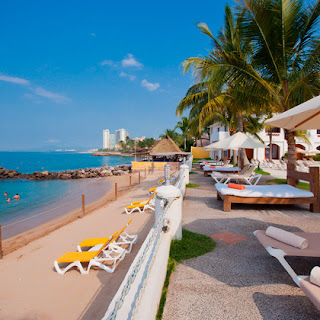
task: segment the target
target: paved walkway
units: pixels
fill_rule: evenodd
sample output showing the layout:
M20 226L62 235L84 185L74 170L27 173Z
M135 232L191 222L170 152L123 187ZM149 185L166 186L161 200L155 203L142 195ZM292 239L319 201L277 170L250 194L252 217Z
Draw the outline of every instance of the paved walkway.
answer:
M270 224L290 231L320 232L320 214L311 213L306 206L286 206L248 205L234 204L231 212L222 212L222 202L216 200L216 192L211 177L205 177L197 170L199 174L190 175L190 182L200 184L200 188L188 188L183 208L183 225L186 229L213 237L217 244L216 248L211 252L203 256L188 260L178 266L171 278L163 318L164 320L229 319L300 319L320 319L320 313L298 287L294 283L291 278L276 259L272 258L259 243L253 234L253 230L266 229ZM320 259L287 258L298 274L308 274L314 265L320 265ZM262 179L261 183L267 179L277 178L268 176Z

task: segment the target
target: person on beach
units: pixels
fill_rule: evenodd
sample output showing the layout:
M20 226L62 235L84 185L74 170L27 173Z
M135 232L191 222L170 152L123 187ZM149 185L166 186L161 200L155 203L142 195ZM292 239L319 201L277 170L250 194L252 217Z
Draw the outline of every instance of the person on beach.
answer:
M14 197L13 195L13 199L17 199L16 200L20 199L20 195L19 197L18 192Z
M7 197L8 195L7 191L6 193L5 191L4 196Z

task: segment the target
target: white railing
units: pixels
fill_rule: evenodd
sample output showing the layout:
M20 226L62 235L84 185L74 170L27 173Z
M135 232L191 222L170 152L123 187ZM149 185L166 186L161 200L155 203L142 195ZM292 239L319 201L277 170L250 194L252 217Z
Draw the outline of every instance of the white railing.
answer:
M181 238L181 231L182 197L185 190L185 186L189 181L189 166L181 165L179 173L179 177L174 186L164 186L158 188L156 197L155 220L155 224L147 236L129 269L123 281L108 308L102 320L123 319L155 319L159 304L166 273L171 241L174 238ZM164 225L168 227L168 232L163 232Z

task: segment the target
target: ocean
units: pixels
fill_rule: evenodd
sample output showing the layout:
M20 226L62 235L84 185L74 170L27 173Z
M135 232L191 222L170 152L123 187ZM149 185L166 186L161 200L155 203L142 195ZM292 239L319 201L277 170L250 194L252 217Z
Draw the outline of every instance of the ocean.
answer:
M54 180L32 181L21 179L0 179L0 223L2 226L2 238L5 239L32 228L64 214L81 206L81 195L85 193L86 199L86 204L92 203L100 198L112 187L110 182L104 178L99 178L95 179L63 180ZM122 164L130 164L133 158L121 157L95 157L91 154L64 152L0 152L0 167L7 169L16 170L23 173L31 173L35 171L64 171L69 169L73 170L81 168L105 166L114 166ZM20 195L20 200L15 200L11 198L17 193ZM7 192L11 201L7 202L4 193Z

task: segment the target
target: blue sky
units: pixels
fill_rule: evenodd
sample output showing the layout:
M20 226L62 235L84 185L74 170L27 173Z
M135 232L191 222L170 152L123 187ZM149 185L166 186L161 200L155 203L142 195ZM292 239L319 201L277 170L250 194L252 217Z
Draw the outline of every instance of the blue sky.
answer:
M213 33L217 33L223 22L225 1L106 1L13 1L2 1L0 15L0 31L2 46L0 53L0 107L2 118L0 129L0 150L16 150L55 146L96 148L102 146L102 130L108 128L112 131L119 128L126 128L132 138L136 136L158 137L166 128L173 128L179 119L175 116L175 108L192 83L191 77L182 73L180 67L181 62L188 57L206 54L211 45L209 39L198 31L195 23L206 22Z

